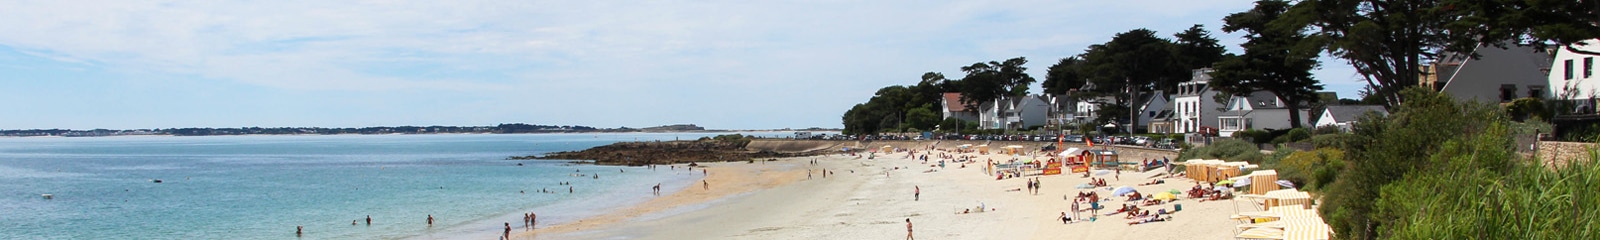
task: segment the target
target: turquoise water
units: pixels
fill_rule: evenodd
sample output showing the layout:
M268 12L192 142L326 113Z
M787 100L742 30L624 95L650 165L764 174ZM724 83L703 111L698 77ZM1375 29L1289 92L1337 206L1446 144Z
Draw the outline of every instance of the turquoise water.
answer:
M0 138L0 239L294 239L295 226L305 226L305 239L493 238L507 221L517 225L523 212L537 211L542 225L566 222L650 198L649 187L662 182L664 190L678 190L699 179L698 175L658 169L571 164L564 161L507 161L508 156L583 149L620 141L690 139L714 134L655 133L647 134L392 135L145 137L63 138ZM573 173L600 174L600 178L574 177ZM430 213L436 220L431 228L424 222ZM569 194L562 182L570 182L576 193ZM754 135L784 136L791 133L763 133ZM374 220L369 227L363 219L369 214ZM559 193L537 193L542 187ZM350 222L359 218L363 222L353 227ZM40 197L48 192L54 199Z

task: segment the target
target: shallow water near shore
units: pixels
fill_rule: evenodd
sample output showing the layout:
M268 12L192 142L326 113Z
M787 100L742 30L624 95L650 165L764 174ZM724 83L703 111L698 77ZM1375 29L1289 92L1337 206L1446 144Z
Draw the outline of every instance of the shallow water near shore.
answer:
M507 161L505 157L582 149L622 141L693 139L716 133L634 133L614 134L402 135L139 137L69 138L0 138L0 200L0 239L216 239L293 239L295 226L305 226L304 239L349 239L450 238L492 236L508 221L520 232L520 212L536 211L542 225L573 221L647 198L650 186L660 182L667 192L679 189L700 176L662 168L599 166L553 161ZM790 132L749 133L760 136L792 136ZM562 182L570 182L576 193L569 194ZM425 223L429 213L436 219L432 227ZM374 219L369 227L364 220L368 214ZM43 199L40 194L53 194L55 199ZM543 188L557 193L538 193Z

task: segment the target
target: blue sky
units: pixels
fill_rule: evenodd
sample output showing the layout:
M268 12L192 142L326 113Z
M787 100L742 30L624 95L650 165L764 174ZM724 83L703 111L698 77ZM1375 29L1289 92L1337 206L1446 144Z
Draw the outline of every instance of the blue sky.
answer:
M935 71L957 79L960 66L1021 56L1029 58L1029 73L1042 81L1047 68L1061 58L1078 54L1088 45L1106 42L1116 33L1146 27L1167 37L1194 24L1203 24L1236 53L1240 35L1220 33L1221 16L1251 8L1251 0L993 1L369 1L26 1L5 3L0 24L0 73L5 92L0 95L0 129L68 128L275 127L311 126L338 127L421 125L489 125L504 123L640 127L684 123L719 129L839 127L842 112L884 86L914 84L924 72ZM1353 98L1364 83L1346 63L1326 58L1316 77L1343 98Z

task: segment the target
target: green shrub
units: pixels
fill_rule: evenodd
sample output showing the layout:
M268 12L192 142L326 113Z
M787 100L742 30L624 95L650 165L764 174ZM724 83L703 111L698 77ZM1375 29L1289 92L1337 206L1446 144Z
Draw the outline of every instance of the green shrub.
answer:
M1417 218L1504 218L1498 221L1517 222L1512 219L1533 219L1528 217L1497 213L1486 217L1484 212L1443 211L1455 206L1480 204L1501 205L1496 200L1464 193L1468 191L1481 193L1506 182L1495 183L1452 178L1490 176L1495 171L1505 171L1516 155L1497 152L1511 152L1510 138L1504 135L1504 125L1509 118L1497 106L1477 103L1459 104L1449 95L1418 88L1410 88L1402 91L1404 102L1389 116L1368 115L1356 123L1351 132L1361 140L1346 142L1343 168L1319 171L1335 171L1332 183L1319 187L1332 194L1325 194L1319 211L1340 238L1369 239L1392 237L1411 239L1541 239L1495 234L1473 235L1482 232L1483 224L1441 220L1435 225ZM1462 195L1447 195L1451 198L1426 197L1452 191L1463 191ZM1429 232L1432 227L1440 227L1454 232ZM1455 162L1475 168L1454 168ZM1424 230L1410 231L1405 228L1419 227ZM1481 135L1486 135L1473 141L1464 141ZM1551 229L1585 229L1581 228L1546 228Z
M1277 169L1279 179L1288 180L1295 183L1304 190L1315 189L1332 181L1334 176L1317 176L1318 172L1325 174L1336 174L1338 168L1343 166L1344 152L1338 149L1323 148L1304 152L1296 152L1269 166L1264 164L1263 168Z
M1343 132L1338 126L1330 125L1325 125L1323 126L1316 126L1312 131L1313 136L1314 135L1337 134Z
M1328 134L1324 135L1317 135L1312 137L1311 140L1315 148L1325 148L1346 149L1354 144L1358 144L1361 138L1359 136L1352 134Z
M1508 114L1512 117L1514 121L1523 121L1530 118L1548 119L1552 117L1542 100L1535 98L1523 98L1514 100L1508 105L1505 108Z
M1221 159L1231 161L1249 161L1253 163L1258 163L1262 161L1267 157L1253 144L1242 140L1234 139L1224 139L1217 141L1210 145L1196 148L1185 148L1179 155L1179 160L1198 159Z
M1261 130L1251 129L1245 129L1247 130L1240 131L1233 133L1233 138L1243 139L1252 143L1261 144L1269 143L1272 139L1272 133Z

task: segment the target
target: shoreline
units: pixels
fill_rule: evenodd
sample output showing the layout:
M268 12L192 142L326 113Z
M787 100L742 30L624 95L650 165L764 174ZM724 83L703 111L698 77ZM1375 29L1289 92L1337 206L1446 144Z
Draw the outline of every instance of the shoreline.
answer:
M665 192L660 196L640 203L570 222L544 227L538 227L533 230L520 232L513 231L512 239L565 239L572 234L590 231L612 225L621 224L629 220L676 209L705 204L738 195L792 183L804 177L804 169L794 169L786 160L753 163L737 162L717 162L704 164L696 168L694 172L705 171L702 178L710 187L706 188L700 184L691 183L674 192ZM674 165L658 165L657 171L661 170L660 166L668 166L668 171L689 171L685 163ZM647 191L651 186L640 186ZM671 187L663 185L664 189Z

